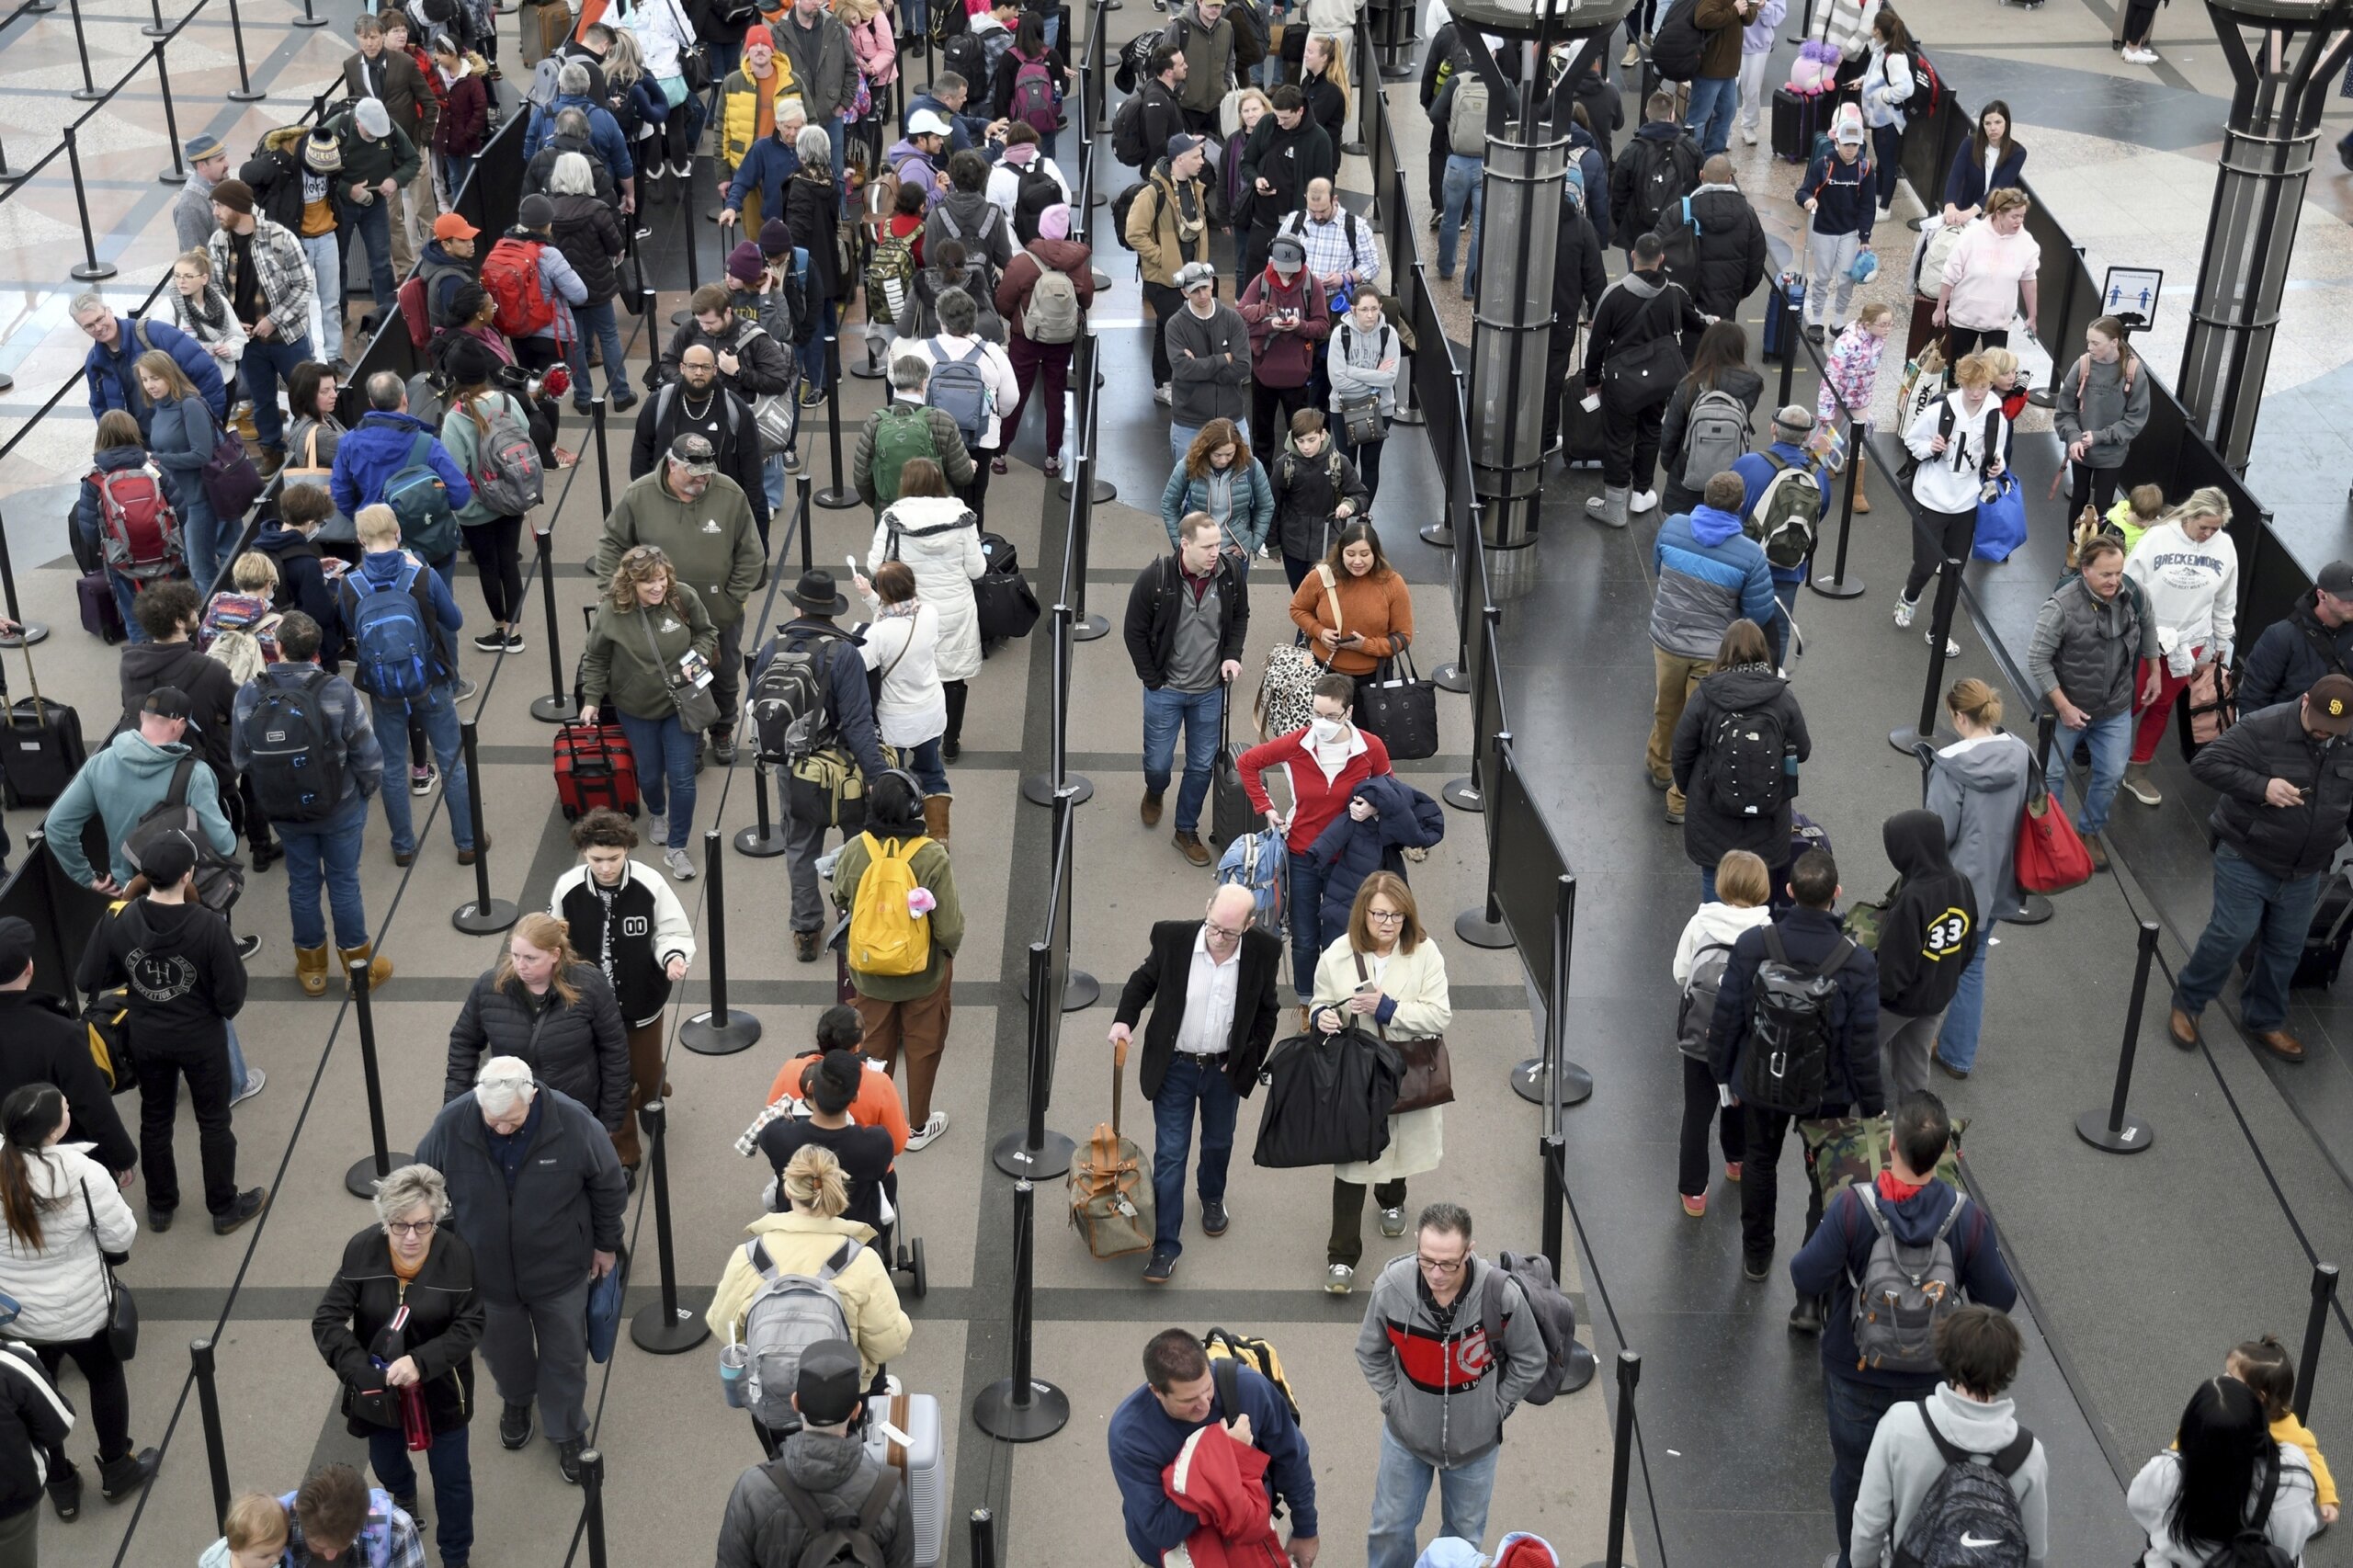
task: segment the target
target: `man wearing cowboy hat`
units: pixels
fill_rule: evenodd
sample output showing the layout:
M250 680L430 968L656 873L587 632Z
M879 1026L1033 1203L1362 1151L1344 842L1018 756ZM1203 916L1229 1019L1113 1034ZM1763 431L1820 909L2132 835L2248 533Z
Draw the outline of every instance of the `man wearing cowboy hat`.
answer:
M818 727L833 740L806 761L795 761L783 796L791 894L790 921L796 959L812 963L819 954L824 911L815 868L828 827L840 824L846 835L856 831L862 806L862 783L857 802L814 780L822 774L844 778L852 767L870 782L890 765L881 745L858 638L835 623L850 608L829 572L818 569L804 573L786 596L798 612L759 650L751 684L751 710L764 761L780 763L783 729L800 715L775 699L790 684L780 672L772 686L768 674L782 660L807 669L825 700Z

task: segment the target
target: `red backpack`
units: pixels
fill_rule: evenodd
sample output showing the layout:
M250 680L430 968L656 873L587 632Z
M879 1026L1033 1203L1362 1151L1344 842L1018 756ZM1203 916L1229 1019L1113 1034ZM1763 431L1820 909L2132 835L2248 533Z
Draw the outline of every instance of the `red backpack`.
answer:
M482 265L479 282L496 302L495 326L511 339L528 336L553 325L557 320L555 303L544 290L539 264L541 243L507 237L497 240Z
M88 481L96 486L105 563L109 572L141 585L184 574L185 559L180 525L156 471L144 467L91 472Z
M421 355L431 341L433 334L429 320L426 281L421 273L404 279L396 290L396 302L414 349Z

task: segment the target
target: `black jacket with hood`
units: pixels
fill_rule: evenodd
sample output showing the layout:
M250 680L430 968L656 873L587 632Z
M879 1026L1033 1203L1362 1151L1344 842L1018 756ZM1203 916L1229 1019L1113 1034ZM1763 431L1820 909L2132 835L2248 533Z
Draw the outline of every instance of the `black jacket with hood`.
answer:
M1767 957L1766 932L1777 929L1790 963L1811 968L1824 962L1844 936L1837 919L1828 912L1799 905L1775 922L1745 930L1737 938L1720 987L1711 1030L1711 1070L1717 1083L1739 1090L1743 1055L1750 1034L1752 996L1760 965ZM1831 1001L1832 1051L1823 1115L1847 1114L1842 1107L1868 1118L1886 1111L1877 1033L1879 980L1874 954L1859 947L1836 971L1837 994Z
M1786 680L1762 663L1722 668L1703 679L1687 705L1672 739L1672 770L1676 785L1687 797L1684 834L1687 856L1703 870L1716 867L1725 853L1741 848L1760 856L1779 883L1790 860L1792 807L1787 786L1775 811L1750 815L1733 811L1718 799L1713 756L1720 721L1737 713L1769 715L1778 722L1785 747L1794 747L1801 764L1810 756L1811 744L1803 715Z
M2242 661L2238 701L2241 713L2251 714L2277 703L2293 701L2324 675L2353 673L2353 619L2331 629L2318 620L2316 588L2306 590L2285 618L2267 627Z
M1881 1008L1913 1017L1934 1016L1949 1006L1981 937L1978 905L1971 881L1949 860L1942 817L1928 810L1896 812L1882 826L1883 845L1901 878L1881 919L1878 954Z
M1688 288L1702 312L1737 320L1738 306L1761 285L1770 262L1765 233L1754 207L1734 185L1706 185L1689 193L1691 216L1697 231L1694 245L1695 265L1687 278L1669 269L1669 276ZM1661 220L1662 229L1681 224L1681 204L1677 201Z
M343 1384L342 1406L348 1430L356 1437L398 1425L399 1400L364 1398L386 1388L376 1360L412 1357L417 1365L429 1427L436 1434L465 1429L474 1411L472 1353L483 1336L486 1311L475 1289L472 1250L452 1226L438 1228L416 1277L404 1284L393 1270L389 1240L381 1226L370 1225L349 1239L339 1268L313 1312L313 1342ZM388 1327L404 1306L410 1314L397 1334Z
M453 1101L471 1093L481 1062L492 1056L514 1056L528 1062L540 1081L572 1096L610 1130L618 1130L626 1112L631 1081L625 1032L611 985L595 965L576 962L566 971L565 979L579 995L568 1004L553 988L535 1002L518 979L499 986L497 968L479 975L450 1032L444 1099Z
M179 688L189 699L190 723L187 740L198 756L212 768L226 793L236 778L230 758L230 724L238 685L225 665L197 649L192 640L165 643L151 642L125 644L118 667L123 716L116 731L137 728L142 705L150 694L166 685Z
M175 905L144 897L120 903L98 921L83 953L75 983L85 993L95 994L119 984L128 987L129 1031L134 1051L152 1051L177 1062L197 1058L209 1049L226 1049L226 1020L239 1013L246 997L247 975L225 920L191 899Z
M1295 437L1286 437L1280 452L1267 467L1276 506L1275 530L1281 552L1296 560L1323 561L1340 526L1333 520L1336 509L1343 498L1352 503L1351 520L1366 516L1371 499L1354 466L1339 453L1328 437L1324 450L1313 460L1298 452Z
M343 658L345 641L339 598L329 584L322 562L325 552L318 541L299 529L267 522L256 539L256 548L272 557L278 566L280 589L276 608L300 609L317 622L322 633L318 663L332 670Z
M24 1085L46 1082L63 1093L71 1119L71 1138L94 1144L93 1156L110 1172L135 1169L138 1151L117 1113L110 1092L91 1054L85 1025L55 998L29 990L0 993L0 1100Z

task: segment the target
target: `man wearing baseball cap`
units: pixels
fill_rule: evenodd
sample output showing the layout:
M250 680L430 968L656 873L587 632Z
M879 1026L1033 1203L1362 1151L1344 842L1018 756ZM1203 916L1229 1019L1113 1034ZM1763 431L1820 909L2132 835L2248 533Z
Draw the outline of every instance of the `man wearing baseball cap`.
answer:
M459 325L453 309L456 293L464 283L477 280L479 265L476 256L479 230L457 211L441 213L434 222L432 235L419 259L418 272L424 288L428 323L437 332Z
M1163 321L1155 352L1170 362L1171 445L1173 460L1181 462L1201 426L1221 417L1244 426L1249 419L1253 398L1252 335L1240 312L1216 299L1217 274L1211 263L1199 259L1178 268L1174 281L1182 301Z
M1196 134L1179 133L1167 139L1165 155L1156 161L1130 201L1123 227L1125 240L1140 257L1143 292L1158 325L1153 335L1153 374L1155 402L1172 404L1171 347L1165 342L1166 330L1188 302L1177 275L1191 263L1210 263L1210 239L1213 220L1201 175L1206 142ZM1216 276L1212 268L1209 279L1213 297Z
M396 303L391 234L391 204L400 190L415 179L422 162L415 145L393 122L382 101L367 97L326 122L338 145L340 166L334 182L344 254L350 250L349 233L356 230L368 256L374 323L388 319Z
M2321 568L2314 585L2297 600L2287 617L2268 626L2247 653L2241 667L2238 703L2241 712L2249 713L2294 698L2325 674L2353 674L2353 562L2338 560Z
M36 972L35 930L26 920L13 915L0 918L0 1101L27 1084L46 1083L57 1087L67 1098L72 1140L93 1144L92 1155L121 1182L134 1170L138 1154L115 1109L110 1087L93 1058L86 1025L55 997L31 990ZM118 1071L129 1072L128 1062L117 1062ZM67 977L61 973L52 979L63 985Z
M122 731L86 762L51 807L42 824L52 858L71 881L115 897L138 871L126 854L126 842L143 815L166 799L182 758L197 761L187 777L183 800L195 812L206 839L219 855L233 855L237 841L220 802L218 782L186 740L190 703L179 687L165 686L147 693L135 727ZM100 820L111 863L102 871L95 870L85 857L84 829L94 815Z
M2260 942L2239 1002L2242 1029L2283 1061L2302 1062L2305 1047L2285 1026L2288 984L2302 950L2323 879L2347 837L2353 807L2353 751L2344 742L2353 726L2353 678L2335 673L2320 676L2300 699L2248 714L2192 758L2192 772L2222 795L2209 821L2215 838L2211 915L2188 962L2178 975L2169 1016L2170 1035L2185 1050L2200 1043L2200 1015L2222 990L2234 964L2252 942Z
M173 217L180 252L203 249L217 225L210 205L210 190L228 174L229 153L218 138L205 132L184 142L181 154L190 175L174 203Z
M854 1551L861 1536L889 1568L904 1568L914 1561L915 1531L907 1490L895 1468L870 1456L856 1424L863 1405L863 1375L858 1348L847 1340L821 1340L803 1349L790 1399L801 1425L778 1449L777 1470L808 1499L806 1511L787 1495L766 1465L750 1467L740 1477L727 1504L717 1548L717 1568L765 1568L766 1564L796 1562L814 1537L806 1517L856 1520L847 1528Z
M1794 610L1798 588L1806 580L1812 550L1806 547L1829 509L1831 483L1827 468L1805 448L1816 423L1813 410L1794 403L1779 410L1773 417L1770 444L1765 450L1746 453L1733 461L1730 471L1741 479L1744 489L1742 517L1763 521L1776 597L1780 608L1767 630L1776 665L1783 664L1790 616ZM1695 494L1680 494L1679 472L1667 476L1665 512L1687 512L1702 499ZM1778 565L1778 559L1802 551L1794 565ZM1777 550L1771 540L1778 532L1785 544ZM1784 484L1775 485L1784 472L1794 475ZM1803 523L1802 538L1790 519ZM1769 494L1773 501L1760 512ZM1671 449L1681 443L1662 443Z

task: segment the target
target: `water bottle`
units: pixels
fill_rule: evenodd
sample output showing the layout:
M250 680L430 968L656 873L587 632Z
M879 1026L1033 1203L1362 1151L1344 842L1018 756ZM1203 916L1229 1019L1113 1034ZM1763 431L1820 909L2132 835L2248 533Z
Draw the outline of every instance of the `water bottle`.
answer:
M1784 778L1783 794L1785 800L1794 799L1799 792L1799 777L1800 769L1799 757L1794 745L1785 745L1782 760L1782 770Z
M743 1343L731 1343L722 1346L719 1355L719 1368L724 1402L729 1408L741 1410L746 1407L745 1391L748 1369L748 1348Z

